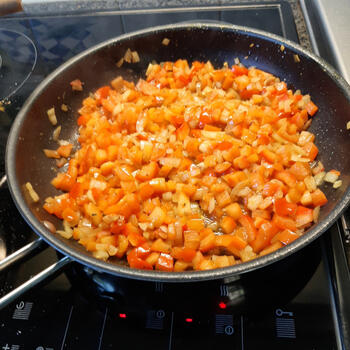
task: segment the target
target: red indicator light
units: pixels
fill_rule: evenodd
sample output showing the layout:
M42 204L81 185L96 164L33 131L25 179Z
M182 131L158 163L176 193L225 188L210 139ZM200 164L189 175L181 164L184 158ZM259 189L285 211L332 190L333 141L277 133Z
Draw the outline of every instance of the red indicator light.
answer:
M119 316L121 318L126 318L127 317L125 313L120 313Z
M226 309L227 305L223 302L220 302L218 306L222 309Z
M184 320L188 323L192 323L193 321L193 319L191 318L187 318Z

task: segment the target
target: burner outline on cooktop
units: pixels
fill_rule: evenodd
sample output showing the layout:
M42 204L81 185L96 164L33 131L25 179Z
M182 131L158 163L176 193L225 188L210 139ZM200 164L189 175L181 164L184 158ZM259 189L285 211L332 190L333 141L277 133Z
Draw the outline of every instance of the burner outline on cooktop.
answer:
M24 71L23 77L16 77L18 76L10 77L10 82L5 83L10 85L9 90L4 93L4 97L0 91L0 99L6 100L12 96L21 88L31 75L36 65L38 56L38 52L33 40L23 33L17 31L4 28L0 28L0 55L1 51L7 55L1 57L0 74L0 81L9 77L3 75L8 73L4 72L5 67L10 69L10 74L13 73L13 63L22 64L28 64L28 69ZM7 40L1 41L1 34L5 34ZM22 40L19 48L16 44L17 39ZM3 50L3 45L5 45L10 44L4 49ZM30 58L33 61L29 61ZM28 50L23 50L25 48Z

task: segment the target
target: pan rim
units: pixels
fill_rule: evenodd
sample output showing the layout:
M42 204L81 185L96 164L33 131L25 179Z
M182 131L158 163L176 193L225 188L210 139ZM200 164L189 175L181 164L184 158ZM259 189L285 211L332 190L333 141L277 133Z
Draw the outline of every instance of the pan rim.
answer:
M308 58L320 65L342 91L350 103L350 87L345 80L335 69L324 60L301 46L285 38L264 31L241 26L222 24L208 23L202 21L191 23L181 23L148 28L122 35L102 42L78 54L60 66L47 76L35 89L25 102L14 121L9 134L6 147L5 160L6 173L10 192L17 208L25 220L33 230L37 234L56 250L78 262L90 267L95 270L117 276L141 280L164 282L190 282L215 280L242 274L256 269L265 267L286 257L303 248L324 233L333 224L350 202L350 188L348 187L341 199L325 220L316 225L296 241L272 253L247 262L223 268L203 271L168 272L140 270L103 261L82 253L66 244L46 229L32 213L22 197L20 185L17 181L15 166L15 150L21 123L25 119L27 111L43 91L48 83L56 78L64 70L90 54L104 48L132 38L142 37L148 34L165 32L169 30L197 29L208 30L217 30L235 32L242 34L252 35L268 41L275 41L277 46L282 44L296 53Z

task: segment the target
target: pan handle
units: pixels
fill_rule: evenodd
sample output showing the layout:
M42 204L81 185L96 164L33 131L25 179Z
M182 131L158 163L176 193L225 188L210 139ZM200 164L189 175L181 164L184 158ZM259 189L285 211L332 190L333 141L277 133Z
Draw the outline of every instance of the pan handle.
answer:
M28 259L34 255L40 252L48 247L43 240L44 239L39 238L26 245L20 249L9 255L2 260L0 262L0 273L4 272L7 269L20 262Z
M50 277L54 277L58 273L62 271L64 267L72 262L72 259L66 256L61 259L34 276L24 283L7 294L0 299L0 310L15 300L24 293Z

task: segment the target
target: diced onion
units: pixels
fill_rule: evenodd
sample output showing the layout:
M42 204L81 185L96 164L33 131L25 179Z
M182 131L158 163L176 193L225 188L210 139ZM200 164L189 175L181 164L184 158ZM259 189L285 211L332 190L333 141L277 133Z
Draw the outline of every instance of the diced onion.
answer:
M342 180L338 180L334 182L333 187L334 188L336 189L342 186Z
M57 230L56 233L57 233L61 236L66 239L70 239L72 237L72 233L67 232L63 230Z
M61 126L59 126L56 128L55 129L53 133L53 139L54 141L58 141L61 130Z
M31 183L29 182L28 181L25 185L26 189L27 189L29 194L31 198L34 202L38 202L40 198L36 192L33 188Z
M49 120L52 125L56 125L57 124L57 120L55 112L55 108L53 106L51 109L47 110L47 113Z
M324 178L324 181L331 183L335 183L338 179L339 175L334 172L330 171L328 172L327 172Z
M162 41L162 45L167 46L168 46L169 42L170 44L170 39L166 38L165 37Z

